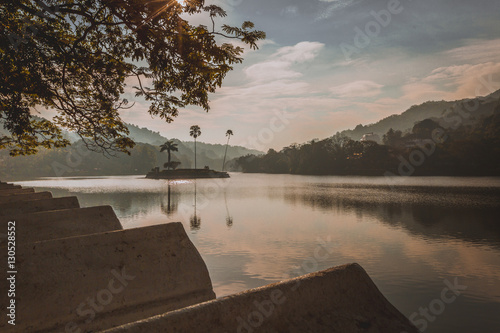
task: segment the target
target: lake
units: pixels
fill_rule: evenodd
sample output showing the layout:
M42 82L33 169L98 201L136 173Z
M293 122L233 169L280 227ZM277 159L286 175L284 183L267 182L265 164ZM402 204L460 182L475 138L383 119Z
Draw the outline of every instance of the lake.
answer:
M148 180L138 176L75 178L49 178L15 183L53 192L54 196L77 195L82 206L111 205L126 229L177 221L182 222L189 236L206 262L218 297L279 281L283 279L347 263L357 262L365 269L388 300L426 332L500 332L500 178L459 178L441 177L401 178L389 184L383 177L342 177L248 174L232 173L230 179L202 179L191 181Z

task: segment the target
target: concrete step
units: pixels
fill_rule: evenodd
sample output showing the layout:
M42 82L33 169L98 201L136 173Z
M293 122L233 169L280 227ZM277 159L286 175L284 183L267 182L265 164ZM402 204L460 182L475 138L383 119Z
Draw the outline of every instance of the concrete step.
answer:
M18 194L33 193L35 192L33 188L28 188L20 189L17 188L13 189L0 189L0 196L6 196Z
M0 216L0 226L1 230L7 230L8 221L16 221L16 244L29 244L34 242L90 234L123 229L111 206L98 206L96 207L67 209L32 213Z
M59 210L63 209L80 208L79 203L77 197L74 196L70 197L65 197L39 200L21 201L0 204L0 216L5 216L38 212L44 211Z
M0 183L0 190L3 189L14 189L19 188L17 189L23 188L19 185L17 185L5 183Z
M272 333L290 332L295 333L309 332L322 333L358 333L362 332L385 333L419 333L418 329L411 324L408 319L387 301L361 266L354 264L337 267L248 291L174 311L102 332L105 333L138 333L155 332L200 333L236 332L241 333L265 332Z
M26 246L18 245L17 250L16 268L19 273L16 277L16 326L9 325L5 319L0 321L0 332L83 332L98 331L209 300L215 297L207 268L199 253L188 237L181 223L170 223L161 225L40 242ZM0 275L0 290L6 291L0 294L0 308L6 309L8 284L5 268ZM2 250L3 263L7 252Z
M36 192L34 193L26 193L18 194L7 196L0 196L0 204L8 203L12 202L21 201L28 201L33 200L48 199L52 198L52 193L50 192Z

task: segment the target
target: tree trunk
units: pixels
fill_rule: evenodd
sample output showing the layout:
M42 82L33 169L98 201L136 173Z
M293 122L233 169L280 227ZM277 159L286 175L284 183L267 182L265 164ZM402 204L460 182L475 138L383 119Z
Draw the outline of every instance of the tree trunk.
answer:
M224 171L225 165L226 156L228 147L228 143L229 143L230 136L228 136L227 145L226 143L225 153L223 161L222 171Z

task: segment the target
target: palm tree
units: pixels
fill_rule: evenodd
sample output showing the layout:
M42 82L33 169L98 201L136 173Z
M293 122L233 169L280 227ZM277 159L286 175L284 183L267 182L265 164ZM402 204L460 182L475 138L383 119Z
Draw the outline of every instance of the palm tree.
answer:
M178 151L178 148L176 142L175 144L173 140L169 140L159 147L161 148L160 152L167 150L168 154L168 165L170 165L171 159L171 151L175 151L174 152Z
M226 145L224 157L222 171L224 171L226 157L228 145L230 137L233 135L233 131L230 129L228 131L227 129L226 135L228 138Z
M197 168L196 165L196 138L201 135L201 131L199 126L198 125L194 125L190 127L190 136L194 137L195 146L194 144L195 152L195 169Z

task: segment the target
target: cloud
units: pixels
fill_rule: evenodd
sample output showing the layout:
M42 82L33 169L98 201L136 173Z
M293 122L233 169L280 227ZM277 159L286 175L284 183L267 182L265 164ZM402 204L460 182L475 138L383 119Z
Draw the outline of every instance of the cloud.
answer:
M316 21L327 19L331 17L336 11L347 7L353 4L355 0L318 0L321 2L332 3L325 8L321 8L320 13L316 16Z
M458 65L438 68L432 71L429 75L422 78L408 83L403 86L404 98L412 100L437 100L453 100L488 95L500 89L500 63L488 62L487 63Z
M281 11L280 15L283 16L290 18L293 18L298 16L299 12L299 10L297 6L287 6Z
M219 96L235 98L249 98L249 97L262 99L265 98L269 98L287 96L291 95L296 96L303 94L309 85L309 83L301 81L286 80L280 79L281 80L263 81L248 86L238 87L233 87L221 88L219 91Z
M246 74L248 78L254 81L262 81L275 80L295 78L302 76L302 74L290 69L290 63L282 61L277 60L273 61L267 61L263 63L256 64L249 67L245 70L245 74Z
M292 63L300 63L308 61L314 59L323 48L324 47L324 43L315 42L303 41L305 42L300 42L293 46L282 47L274 54L270 57L276 57L281 60Z
M483 63L491 61L491 59L496 59L500 53L500 39L493 40L470 40L467 45L460 47L444 52L445 55L454 60L459 60L466 61L470 63Z
M350 98L371 97L379 96L382 92L383 85L370 81L365 80L361 80L330 88L333 94L341 98Z
M270 56L268 60L260 62L246 68L244 71L247 77L253 81L276 81L286 79L291 79L301 77L302 73L292 69L292 65L306 62L312 60L317 56L319 52L324 46L324 44L316 42L301 42L293 46L281 47L277 52Z

